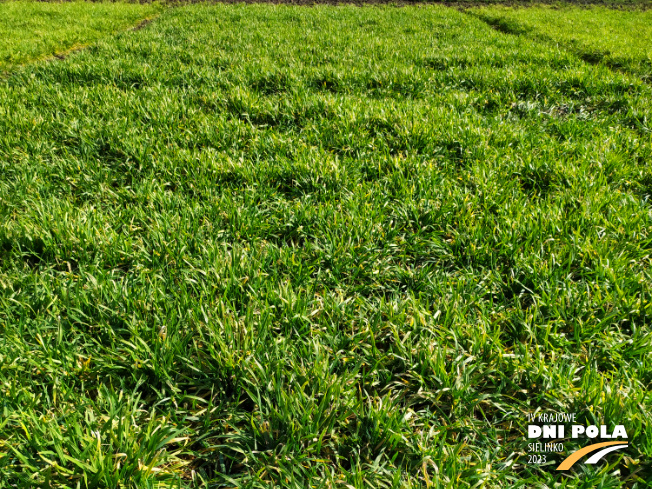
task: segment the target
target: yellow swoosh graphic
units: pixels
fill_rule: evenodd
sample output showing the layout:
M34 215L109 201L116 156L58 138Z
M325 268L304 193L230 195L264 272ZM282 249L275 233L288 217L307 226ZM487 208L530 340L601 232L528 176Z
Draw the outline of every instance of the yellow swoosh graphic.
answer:
M618 441L613 442L606 442L594 444L589 445L575 452L570 455L558 466L556 470L567 470L571 468L578 460L584 456L601 448L618 444L623 445L627 445L627 442Z

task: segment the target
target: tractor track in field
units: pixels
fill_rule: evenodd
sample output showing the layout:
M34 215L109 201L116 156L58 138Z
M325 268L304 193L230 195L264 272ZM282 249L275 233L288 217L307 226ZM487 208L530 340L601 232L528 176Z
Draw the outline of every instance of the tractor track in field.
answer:
M39 59L29 61L31 62L47 62L62 61L74 54L87 49L89 45L84 44L82 45L76 45L62 51L52 53ZM124 32L135 32L144 28L156 19L158 15L150 17L144 18L136 24L126 29ZM11 77L12 70L8 70L4 71L0 70L0 80L6 80L10 75ZM50 1L48 0L39 0L42 1Z
M565 47L576 56L586 63L596 66L602 64L614 71L627 75L637 77L645 83L652 84L652 78L648 75L644 75L631 70L616 61L609 59L609 53L605 52L587 52L571 47ZM538 33L524 27L519 27L499 19L493 19L475 12L466 12L485 23L491 28L507 35L522 36L528 36L541 42L554 44L555 40L547 35Z

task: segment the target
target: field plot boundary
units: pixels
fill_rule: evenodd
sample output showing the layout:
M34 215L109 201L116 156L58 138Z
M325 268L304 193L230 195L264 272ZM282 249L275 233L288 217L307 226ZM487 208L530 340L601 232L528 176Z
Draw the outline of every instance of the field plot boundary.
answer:
M454 8L463 11L474 8L483 7L502 6L525 9L540 6L559 8L571 7L578 8L590 8L599 6L615 10L637 10L644 11L652 8L652 0L645 0L622 3L608 0L582 0L561 2L553 0L537 0L532 2L515 0L445 0L423 1L417 0L413 1L407 0L168 0L164 3L173 7L196 4L267 4L304 6L309 7L323 5L340 6L353 5L362 7L367 6L383 6L400 8L407 7L421 7L440 6Z

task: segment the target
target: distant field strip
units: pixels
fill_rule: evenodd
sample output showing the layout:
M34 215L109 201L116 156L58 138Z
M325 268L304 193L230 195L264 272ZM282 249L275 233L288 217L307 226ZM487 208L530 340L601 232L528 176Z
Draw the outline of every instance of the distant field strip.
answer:
M77 1L58 3L27 1L0 2L0 72L5 71L18 64L63 52L69 49L86 45L97 40L106 35L135 24L139 21L158 12L161 8L154 4L143 5L136 3L97 3Z
M14 487L236 487L351 488L484 487L645 488L652 477L652 334L652 168L652 88L638 77L585 62L564 46L500 32L473 16L439 6L395 8L198 4L166 10L145 29L109 37L62 61L22 66L0 81L0 487ZM526 414L537 411L577 413L579 423L625 425L630 436L625 458L606 457L611 466L579 464L563 477L527 463ZM581 446L569 439L567 452Z
M616 10L600 7L581 9L566 7L561 8L545 7L514 8L497 6L476 9L472 11L491 24L507 32L532 35L566 47L590 62L603 62L609 65L641 76L652 82L652 11L636 11Z

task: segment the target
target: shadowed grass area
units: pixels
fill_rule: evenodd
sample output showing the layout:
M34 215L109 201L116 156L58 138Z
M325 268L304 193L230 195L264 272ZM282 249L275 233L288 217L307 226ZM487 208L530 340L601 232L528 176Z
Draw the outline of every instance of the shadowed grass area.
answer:
M572 53L535 40L500 33L474 17L442 7L379 8L197 5L168 10L144 29L111 37L60 62L22 67L0 83L0 379L3 418L0 427L0 487L179 487L604 487L648 487L652 451L650 330L652 142L649 126L652 92L639 78L586 63ZM538 410L577 413L580 423L626 425L631 446L596 465L579 465L563 476L553 471L564 455L548 454L547 466L527 462L526 415ZM566 454L587 442L566 440Z
M89 44L109 34L132 25L158 12L161 6L155 4L142 5L137 3L97 3L78 1L55 3L19 0L15 1L0 2L0 72L8 70L18 64L52 55Z
M618 11L601 7L579 9L568 6L561 8L546 7L514 8L495 6L472 11L491 24L506 32L527 35L562 45L576 53L586 61L592 63L604 63L611 67L623 70L641 76L648 81L652 81L652 11Z

